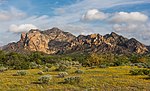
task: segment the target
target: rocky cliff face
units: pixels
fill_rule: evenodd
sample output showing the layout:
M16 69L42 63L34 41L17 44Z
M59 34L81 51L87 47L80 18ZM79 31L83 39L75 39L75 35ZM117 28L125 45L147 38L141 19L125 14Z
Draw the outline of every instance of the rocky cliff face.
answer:
M120 53L134 53L143 54L148 52L149 51L147 47L143 44L139 42L135 39L128 39L113 32L111 34L107 34L103 36L99 34L84 35L80 35L77 37L76 37L70 33L66 32L63 31L57 28L53 28L45 31L35 30L31 30L27 33L22 33L21 35L21 39L16 43L11 43L3 47L3 50L10 51L24 52L25 51L40 51L49 54L57 54L68 53L77 51L86 52L94 52L101 53L105 52Z
M124 38L124 37L117 34L113 32L111 34L107 34L103 36L98 34L93 34L85 36L81 35L76 38L78 40L76 45L76 49L74 50L78 50L82 51L83 50L87 52L99 52L97 53L109 52L122 54L123 53L134 53L143 54L148 52L149 51L144 44L143 44L132 38L130 39Z
M147 46L147 48L149 51L150 53L150 46Z

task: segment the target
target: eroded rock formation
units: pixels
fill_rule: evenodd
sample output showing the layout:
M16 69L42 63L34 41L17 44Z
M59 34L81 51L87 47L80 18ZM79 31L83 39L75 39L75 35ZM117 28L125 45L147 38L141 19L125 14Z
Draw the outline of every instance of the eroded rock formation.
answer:
M10 51L15 51L19 52L28 51L38 51L43 52L49 54L57 54L68 53L77 51L88 52L94 52L101 53L106 52L119 53L134 53L143 54L149 52L148 48L146 46L135 39L134 38L128 39L113 32L111 34L107 34L103 36L99 34L84 35L80 35L77 37L71 34L72 33L65 32L57 28L53 28L45 31L41 31L37 29L32 29L27 33L22 33L21 35L21 39L16 43L11 43L3 47L3 50Z

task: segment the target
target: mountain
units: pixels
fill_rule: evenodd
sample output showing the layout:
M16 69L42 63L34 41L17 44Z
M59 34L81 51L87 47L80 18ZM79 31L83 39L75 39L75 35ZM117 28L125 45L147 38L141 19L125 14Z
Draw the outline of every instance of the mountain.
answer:
M147 46L147 48L150 52L150 46Z
M72 53L77 51L89 53L91 52L100 53L106 53L108 52L120 54L127 54L132 53L143 54L149 52L148 47L146 47L146 46L135 39L134 38L128 39L124 37L113 32L111 34L107 34L103 36L99 34L83 35L75 36L72 34L68 32L65 32L57 28L54 28L43 31L41 31L37 29L32 29L27 33L22 33L19 41L15 43L10 43L7 45L3 46L2 50L9 51L21 52L38 51L43 52L49 54L55 54Z

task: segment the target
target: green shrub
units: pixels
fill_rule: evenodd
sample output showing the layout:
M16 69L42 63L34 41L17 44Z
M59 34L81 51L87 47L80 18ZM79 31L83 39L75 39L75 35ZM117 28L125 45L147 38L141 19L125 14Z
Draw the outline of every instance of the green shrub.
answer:
M79 74L83 74L85 72L81 70L76 70L75 73Z
M19 71L17 71L16 76L23 76L27 75L27 71L21 70Z
M42 76L38 79L39 83L44 84L48 84L49 82L52 78L52 76L50 75L46 75Z
M148 69L144 69L142 70L145 75L149 75L150 74L150 70Z
M31 62L30 64L30 68L33 69L34 69L38 68L38 64L34 62Z
M72 76L74 77L69 77L64 79L64 83L69 84L79 84L81 82L81 78L76 76Z
M48 63L45 65L49 68L50 68L54 65Z
M150 74L150 70L148 69L134 69L130 70L130 73L133 75L146 75Z
M143 63L142 67L143 65L143 68L150 68L150 64L148 63Z
M55 70L58 71L66 71L67 70L67 66L65 65L59 65L59 67Z
M72 66L72 62L68 61L61 61L60 60L59 65L63 65L68 66L66 67Z
M44 74L43 71L41 71L36 74L43 75Z
M0 67L3 67L3 64L0 64Z
M144 63L134 63L134 66L137 66L139 68L147 68L147 65Z
M126 63L120 60L118 60L114 62L114 66L121 66L126 64Z
M43 70L43 72L49 72L50 71L48 67L45 67Z
M62 78L68 75L68 73L66 72L60 72L58 75L59 78Z
M77 61L72 61L72 66L76 67L80 67L82 65Z
M134 63L130 65L133 66L137 66L139 68L150 68L150 64L148 63Z
M64 65L68 67L77 67L81 65L78 61L61 61L57 64L62 65Z
M112 63L107 63L109 64L105 66L114 66L116 64Z
M143 72L139 71L139 69L134 69L130 70L130 73L133 75L143 75Z
M13 65L13 69L18 70L23 70L30 69L30 66L29 62L18 62L17 64L17 62Z
M8 70L9 69L3 66L0 67L0 72L3 72Z
M42 65L38 65L37 67L38 69L42 68Z
M98 66L91 66L91 69L94 69Z
M102 68L107 68L109 67L105 64L103 64L98 67Z

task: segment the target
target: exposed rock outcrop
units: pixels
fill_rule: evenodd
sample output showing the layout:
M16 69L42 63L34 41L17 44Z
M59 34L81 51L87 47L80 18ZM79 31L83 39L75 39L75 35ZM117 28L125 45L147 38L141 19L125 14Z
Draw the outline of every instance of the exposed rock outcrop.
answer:
M96 52L98 53L109 52L121 54L122 53L134 53L143 54L149 52L148 48L146 46L135 39L134 38L128 39L113 32L111 34L107 34L103 36L99 34L84 35L80 35L77 37L71 34L72 33L65 32L57 28L53 28L45 31L41 31L37 29L32 29L27 33L22 33L21 35L21 39L16 43L11 43L3 47L3 50L10 51L15 51L19 52L28 51L38 51L43 52L49 54L57 54L68 53L77 51L88 52Z
M150 46L147 46L147 48L149 51L150 53Z

